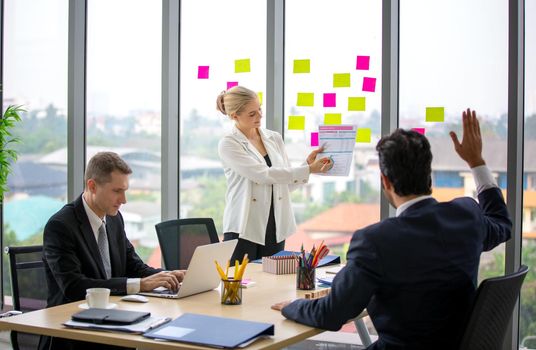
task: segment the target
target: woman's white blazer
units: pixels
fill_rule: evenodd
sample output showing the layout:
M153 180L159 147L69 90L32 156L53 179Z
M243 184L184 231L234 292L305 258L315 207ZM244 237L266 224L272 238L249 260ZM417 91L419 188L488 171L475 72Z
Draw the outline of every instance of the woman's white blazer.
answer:
M279 243L296 231L296 224L291 204L290 191L308 182L309 176L309 168L307 164L296 167L291 167L281 135L274 131L259 128L259 132L273 167L268 167L263 157L240 130L233 125L233 129L220 140L218 150L223 165L227 183L226 202L223 220L223 232L233 232L238 233L240 238L263 245L265 244L265 236L273 190L274 212L276 227L276 239Z

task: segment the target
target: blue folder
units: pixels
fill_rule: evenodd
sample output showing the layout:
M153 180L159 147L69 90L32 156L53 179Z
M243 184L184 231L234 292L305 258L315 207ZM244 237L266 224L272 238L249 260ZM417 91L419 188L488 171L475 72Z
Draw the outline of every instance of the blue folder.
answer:
M251 341L260 336L269 336L274 335L274 325L270 324L229 318L218 317L196 314L186 313L172 321L158 328L149 331L143 334L146 337L156 339L162 339L214 347L225 348L234 348L240 345Z
M319 277L317 278L318 282L327 286L331 286L335 275L330 275L332 276L327 276Z
M317 267L322 267L324 266L340 264L341 263L340 256L334 255L328 255L326 256L320 260ZM273 256L285 256L294 255L298 256L301 254L298 252L294 252L284 250L272 255ZM262 263L262 259L258 259L256 260L250 262L257 263Z

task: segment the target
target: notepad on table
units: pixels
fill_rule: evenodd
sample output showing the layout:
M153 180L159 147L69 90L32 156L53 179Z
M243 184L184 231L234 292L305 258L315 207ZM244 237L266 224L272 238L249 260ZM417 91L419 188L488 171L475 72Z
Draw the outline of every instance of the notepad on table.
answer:
M334 267L327 270L325 272L329 274L336 274L341 271L342 267L343 268L345 267L342 265L340 266Z
M243 278L241 282L241 287L244 288L250 288L252 287L257 283L248 278Z

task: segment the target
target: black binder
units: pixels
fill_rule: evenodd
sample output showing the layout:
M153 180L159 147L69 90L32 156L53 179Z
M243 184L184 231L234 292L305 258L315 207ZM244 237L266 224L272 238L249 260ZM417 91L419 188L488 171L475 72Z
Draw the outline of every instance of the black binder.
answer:
M98 324L104 324L127 325L134 324L147 318L151 315L150 312L142 312L122 310L91 308L92 309L85 310L72 315L72 321L83 322Z

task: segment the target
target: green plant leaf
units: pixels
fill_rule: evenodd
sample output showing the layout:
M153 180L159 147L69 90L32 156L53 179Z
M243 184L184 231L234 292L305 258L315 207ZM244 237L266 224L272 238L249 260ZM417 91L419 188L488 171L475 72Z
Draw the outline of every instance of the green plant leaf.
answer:
M12 162L16 161L18 157L18 152L14 149L10 148L11 144L19 143L21 139L12 137L11 131L16 125L16 124L22 121L21 114L27 111L20 105L9 105L4 112L0 120L0 202L3 202L5 193L9 191L7 184L8 177L12 170L11 166Z

